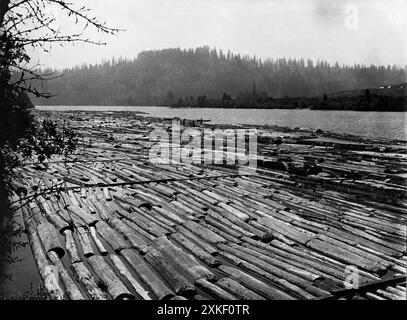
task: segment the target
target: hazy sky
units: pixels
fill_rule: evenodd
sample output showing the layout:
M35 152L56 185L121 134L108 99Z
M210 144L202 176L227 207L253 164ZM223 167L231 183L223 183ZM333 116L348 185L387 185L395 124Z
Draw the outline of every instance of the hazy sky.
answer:
M299 57L351 64L355 62L367 64L397 64L403 66L407 64L407 0L238 0L118 0L114 1L98 0L70 0L79 5L85 5L92 9L92 14L106 20L110 26L121 28L127 30L114 37L101 37L101 34L88 29L86 35L94 39L108 42L107 46L77 45L67 45L63 48L55 46L50 54L35 53L35 63L39 60L45 66L60 68L79 64L100 62L103 58L120 57L134 58L141 51L148 49L157 49L173 47L189 48L206 45L238 53L254 55L264 58ZM77 31L79 26L72 25L72 21L59 15L59 23L63 32Z

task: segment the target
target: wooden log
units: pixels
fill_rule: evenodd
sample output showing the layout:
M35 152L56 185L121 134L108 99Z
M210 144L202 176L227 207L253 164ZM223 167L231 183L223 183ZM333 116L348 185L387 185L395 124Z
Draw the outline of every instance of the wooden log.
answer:
M134 230L132 230L129 226L119 219L115 218L109 220L109 225L113 228L123 236L125 240L129 241L132 247L140 251L146 252L149 245L139 236L135 234Z
M229 278L220 278L216 283L216 285L225 290L229 292L234 296L235 296L241 300L264 300L266 299L251 290L243 286L234 280Z
M265 217L258 219L258 222L266 226L276 233L279 233L288 238L296 242L303 244L305 244L310 241L313 237L303 232L299 231L296 229L291 225L269 216L270 217Z
M68 190L67 192L67 196L68 195L70 199L72 204L75 206L80 206L80 203L76 197L73 191L72 190Z
M66 293L69 299L74 300L84 300L85 298L80 290L76 284L69 275L67 271L60 260L59 256L54 252L56 251L51 251L47 254L52 263L57 267L66 291Z
M102 221L107 222L112 218L113 218L113 215L106 206L105 207L101 201L94 201L96 202L92 202L92 203L95 208L97 213Z
M164 217L173 221L174 221L174 223L180 224L186 221L180 216L170 211L163 208L157 206L153 206L152 209L153 212L159 214Z
M177 200L181 200L185 202L189 203L193 206L200 210L205 211L208 209L208 206L197 200L192 196L191 195L187 196L183 194L177 194Z
M197 223L192 221L187 221L181 225L184 227L195 234L199 236L210 243L211 244L224 243L228 242L224 238L218 235L212 231Z
M123 196L116 193L113 196L114 198L120 202L134 207L137 208L144 206L151 207L151 205L149 202L137 199L133 197L127 196L128 197L123 197Z
M91 299L96 300L105 300L107 299L106 295L98 286L95 280L89 271L85 266L83 262L77 262L79 263L72 264L71 267L74 272L76 277L78 280L86 290L87 293Z
M150 220L145 219L139 212L135 211L131 213L121 212L118 214L129 220L135 224L140 228L144 230L154 236L157 237L164 235L170 234L170 232Z
M106 262L102 256L95 255L88 258L88 261L93 270L96 274L101 280L107 288L107 290L111 296L115 299L119 300L124 299L134 299L134 297L115 273L113 269Z
M203 190L202 193L211 198L216 200L219 204L219 202L227 203L228 201L228 199L212 191L208 190Z
M269 299L276 300L293 300L293 297L278 289L272 287L241 271L235 268L230 267L222 265L217 268L227 276L234 279L245 286L251 289L265 297Z
M263 254L259 252L243 246L231 244L230 246L236 250L240 250L245 253L255 256L283 270L286 270L293 274L312 282L318 279L321 279L322 277L320 272L315 269L316 273L310 271L305 269L304 266L298 267L293 264L284 262L273 257Z
M244 221L248 221L250 218L251 217L247 214L225 203L221 202L220 202L216 205L224 209L232 214L238 218Z
M176 198L176 200L174 200L174 204L175 204L182 207L183 208L191 214L196 217L204 217L206 214L206 210L203 210L198 207L194 204L189 201L186 201L180 198Z
M255 239L260 238L264 242L269 242L273 238L271 230L263 226L262 229L266 229L266 232L260 229L251 225L247 222L242 221L241 219L237 218L233 215L225 213L224 210L219 210L214 208L214 210L209 210L208 213L213 218L220 222L231 229L235 230L241 234Z
M142 285L135 279L131 273L117 255L111 254L110 257L115 267L119 272L119 274L129 281L136 293L144 300L152 300L150 296L148 291L144 289Z
M195 208L189 206L177 200L172 200L170 203L170 204L178 209L180 209L184 212L185 212L190 215L192 215L192 216L196 214L196 212ZM198 213L204 215L204 213L202 212Z
M191 193L197 198L205 203L210 203L208 204L216 205L219 201L209 196L204 193L191 188L191 189L187 190L190 192L188 193Z
M180 216L184 221L186 220L190 220L197 221L198 219L197 217L193 215L193 211L191 214L191 210L187 211L184 209L178 206L177 206L171 202L164 204L162 204L162 208L171 212L175 214Z
M42 247L42 244L35 225L32 221L33 220L29 221L29 213L23 209L23 212L27 235L31 248L35 260L39 271L40 276L44 283L44 287L50 296L51 299L58 300L64 300L64 293L60 286L58 282L58 271L56 267L49 264L45 253Z
M39 201L40 201L46 217L54 226L61 234L67 229L71 229L71 227L68 222L61 218L55 211L53 207L51 209L51 205L47 203L47 201L42 197L40 197Z
M44 221L38 225L37 226L38 233L42 243L43 243L46 252L55 251L61 259L65 254L65 250L60 240L57 232L53 225L46 221Z
M314 294L314 295L305 290L297 285L282 278L274 275L250 263L235 257L235 256L226 253L222 253L226 258L228 260L233 261L233 263L243 269L253 273L253 274L266 279L289 292L294 296L305 299L315 299L315 297L320 295Z
M88 258L93 255L95 254L92 246L91 241L88 234L88 230L86 228L82 227L78 227L78 236L79 242L81 246L83 254L86 258Z
M224 300L237 300L239 299L228 292L214 284L204 279L200 279L195 281L195 285L201 289L217 299Z
M69 256L71 264L72 263L74 263L82 261L82 260L77 249L73 235L71 230L67 229L64 231L65 241L65 246Z
M288 272L284 269L279 268L257 257L259 255L253 256L234 248L232 248L223 244L218 244L219 248L232 255L239 258L241 258L236 261L240 267L244 263L240 260L242 260L246 262L264 270L276 277L283 279L304 289L312 294L318 296L322 296L327 294L327 292L314 286L312 282L290 272Z
M183 301L188 300L188 299L182 296L175 296L169 299L172 300L179 300Z
M162 278L169 284L174 292L178 295L182 295L188 297L195 295L196 291L195 287L184 277L177 272L172 266L170 266L160 252L154 249L150 249L145 256L145 260L157 270Z
M84 226L87 227L87 224L85 220L78 216L73 214L65 208L65 206L62 202L58 200L54 200L51 198L52 203L55 211L57 211L61 218L65 220L72 228L80 226Z
M132 229L137 235L141 235L145 238L151 240L149 241L154 241L157 237L149 233L143 229L141 228L136 224L131 221L124 219L121 220Z
M330 267L324 264L319 261L311 259L312 257L308 255L283 244L287 250L280 249L274 246L264 244L260 242L253 240L249 238L241 238L246 242L242 244L244 245L249 244L252 248L256 247L255 251L256 250L261 250L260 252L267 255L273 255L277 259L281 259L288 263L292 263L297 266L309 266L313 270L318 270L323 272L325 278L327 274L328 276L333 278L337 281L343 281L345 276L346 276L343 271L344 270L340 271L333 267Z
M28 203L29 213L30 220L31 218L36 224L40 224L43 222L49 223L42 214L41 209L35 201L33 201Z
M95 215L93 215L87 212L83 209L81 207L74 205L69 205L67 208L68 211L72 214L85 221L87 225L94 225L100 219Z
M181 234L187 238L192 240L196 243L200 245L204 250L210 254L210 255L215 256L218 254L218 249L207 243L201 238L200 238L188 230L182 227L183 226L178 226L177 229Z
M346 264L355 265L364 269L377 273L382 273L387 269L381 265L377 263L362 257L354 253L348 251L339 247L326 242L324 242L318 239L311 239L307 244L307 246L330 257L338 260Z
M117 253L126 248L129 248L129 245L123 240L117 234L107 223L103 221L99 221L96 225L96 228L101 237L113 248L116 253Z
M101 188L103 189L103 193L105 198L107 201L111 201L112 199L112 197L110 193L108 188L106 187Z
M164 299L168 299L174 296L173 291L156 275L142 258L133 250L129 249L125 249L121 251L121 255L126 259L138 276L152 291L157 298L161 300Z
M155 241L159 249L166 253L172 260L193 277L195 280L203 278L209 281L214 281L217 277L205 267L198 262L192 255L187 253L175 245L165 237L160 237Z
M139 209L139 213L147 220L145 221L150 221L156 224L167 231L168 233L172 233L175 232L174 226L175 228L176 224L160 215L155 214L155 212L149 209L143 207Z
M389 268L392 264L384 259L383 259L378 256L350 245L329 237L321 234L316 237L324 242L328 242L343 249L356 254L364 258L373 262L381 265L385 268Z
M90 226L90 228L89 228L92 239L101 255L107 255L108 253L108 252L105 248L103 244L98 237L97 234L96 228L94 226Z
M232 235L230 234L234 232L228 232L224 231L227 230L232 231L229 229L225 228L221 228L222 224L218 223L216 223L216 221L208 219L206 216L205 220L201 221L200 223L212 231L224 238L229 242L238 244L241 243L241 235L236 236L238 237L230 236ZM207 223L211 221L211 224Z
M175 240L185 248L195 255L196 257L211 267L216 267L220 265L220 262L211 255L196 245L191 241L186 238L181 234L177 232L169 236Z

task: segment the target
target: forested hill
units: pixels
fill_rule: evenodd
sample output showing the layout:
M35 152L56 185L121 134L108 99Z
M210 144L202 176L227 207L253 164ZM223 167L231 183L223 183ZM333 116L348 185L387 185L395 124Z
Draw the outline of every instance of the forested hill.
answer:
M63 76L58 79L45 82L38 88L57 96L46 100L33 99L34 104L63 105L168 105L182 97L205 95L209 98L219 98L225 92L234 97L239 93L250 92L255 85L258 92L263 92L274 98L285 97L309 97L333 92L378 87L384 84L405 82L407 70L393 66L331 65L324 61L314 63L310 60L294 59L261 60L255 57L243 56L205 47L186 50L178 49L169 49L142 52L134 60L120 59L113 59L97 65L85 65L62 71ZM49 73L50 69L43 72Z

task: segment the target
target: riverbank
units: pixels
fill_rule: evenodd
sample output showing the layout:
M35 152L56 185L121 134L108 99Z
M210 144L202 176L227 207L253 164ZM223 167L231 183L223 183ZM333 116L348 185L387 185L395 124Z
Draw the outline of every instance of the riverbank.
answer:
M373 283L391 277L406 277L406 180L407 149L404 142L387 139L368 139L355 136L304 129L261 125L244 126L258 131L258 158L256 175L241 173L235 165L193 165L150 162L149 152L156 141L149 140L149 134L158 125L167 129L172 123L170 119L147 117L133 112L37 112L37 116L65 120L84 137L77 153L66 158L55 158L45 163L28 163L17 171L15 205L24 217L30 243L41 276L51 296L56 299L119 299L124 298L147 299L202 299L207 298L236 299L315 299L329 296L343 288L351 266L355 266L360 284ZM357 296L366 299L400 299L406 291L385 285ZM237 129L243 126L204 124L194 129ZM26 199L31 196L37 199L26 205Z

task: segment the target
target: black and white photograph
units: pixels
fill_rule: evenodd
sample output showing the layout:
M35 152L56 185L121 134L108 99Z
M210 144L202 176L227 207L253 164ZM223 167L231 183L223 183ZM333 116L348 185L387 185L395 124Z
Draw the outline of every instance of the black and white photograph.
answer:
M274 300L406 300L407 234L407 0L114 0L0 0L0 306L7 300L129 300L135 318L143 306L156 319L168 316L174 319L211 316L257 319L261 307L269 313Z

